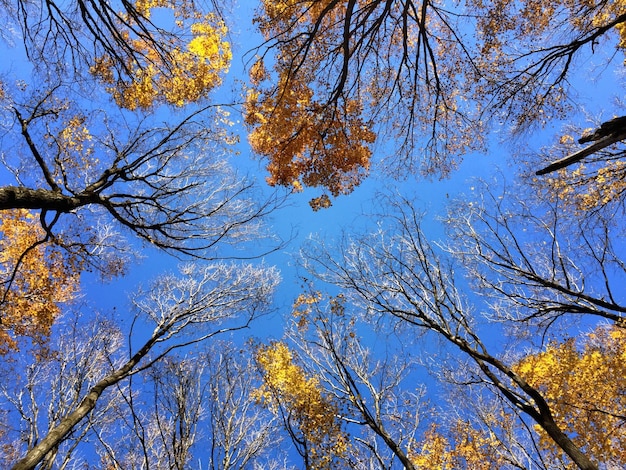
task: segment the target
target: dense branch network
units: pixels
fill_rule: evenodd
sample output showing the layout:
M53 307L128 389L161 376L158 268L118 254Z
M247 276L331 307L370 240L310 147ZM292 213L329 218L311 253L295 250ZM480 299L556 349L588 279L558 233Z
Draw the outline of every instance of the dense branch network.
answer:
M119 127L112 114L107 117L107 128L92 135L92 127L99 117L99 113L85 114L53 105L56 97L45 95L33 105L13 108L23 141L15 143L23 152L15 165L24 165L27 158L33 162L42 178L33 175L20 186L10 185L0 188L0 210L19 209L41 210L42 227L51 234L63 218L88 208L92 213L105 212L112 222L133 233L141 239L167 251L199 257L210 257L210 248L223 238L245 240L252 224L272 209L273 202L257 203L245 196L253 191L252 184L237 176L225 162L225 151L220 148L220 139L229 139L223 130L213 130L206 119L216 119L212 106L193 112L173 125L156 125L139 121L126 127ZM46 181L46 187L34 186L36 179Z
M266 311L279 277L275 270L250 266L218 264L203 267L189 266L182 269L181 277L164 276L157 280L149 290L136 296L133 303L136 321L145 321L154 328L151 335L134 350L129 344L128 357L118 357L113 363L109 357L104 358L106 364L103 370L94 371L87 388L69 409L63 410L56 423L12 466L14 470L33 469L68 437L95 408L105 391L120 385L131 377L151 368L176 350L206 341L219 334L247 327L252 319Z
M518 131L560 116L570 109L568 80L575 58L595 51L596 44L619 37L622 48L626 19L619 2L556 2L546 9L536 0L517 2L470 2L465 9L445 6L436 1L400 2L390 0L338 2L329 0L320 2L265 2L255 19L266 42L250 71L252 83L246 110L252 148L268 160L269 184L291 186L298 190L303 186L318 187L332 196L348 193L365 178L372 165L373 142L393 143L393 151L379 159L382 166L396 175L417 174L446 175L455 168L464 152L485 148L484 134L494 123L510 125ZM331 205L327 194L312 201L314 209ZM272 63L272 70L266 70L265 63ZM471 36L464 31L477 31Z
M527 334L532 328L540 339L559 320L576 316L598 317L622 324L624 306L616 289L623 274L614 270L620 265L619 254L612 251L609 224L566 244L562 231L573 229L557 218L547 225L545 215L532 217L531 213L505 206L498 196L478 204L469 202L450 214L451 242L447 249L454 259L449 259L429 242L421 228L420 217L413 209L410 200L385 198L385 215L377 217L379 230L342 243L338 256L327 245L314 243L303 250L303 262L311 274L340 288L343 296L367 317L394 318L402 325L433 334L444 340L477 366L472 381L486 385L521 414L531 418L560 449L581 469L596 469L601 455L589 455L596 442L570 438L566 424L556 411L554 399L548 396L508 358L498 356L480 334L480 318L472 312L466 294L460 290L459 272L465 272L471 281L470 285L488 299L491 318ZM602 293L586 289L587 283L605 287ZM579 265L574 263L569 251L575 249ZM488 187L479 194L490 195ZM551 249L535 249L539 244ZM599 272L599 283L593 280Z

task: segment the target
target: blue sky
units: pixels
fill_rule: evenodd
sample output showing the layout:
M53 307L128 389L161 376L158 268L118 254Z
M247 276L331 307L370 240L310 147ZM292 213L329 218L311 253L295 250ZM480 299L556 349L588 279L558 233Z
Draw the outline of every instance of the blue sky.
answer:
M417 207L426 213L424 230L434 240L444 240L444 229L436 218L445 211L446 204L456 197L471 198L475 192L473 178L491 179L495 174L507 174L513 182L518 168L510 162L510 157L521 148L537 150L557 134L560 123L551 123L547 129L514 140L500 141L501 137L496 134L488 154L467 154L460 166L448 179L426 180L410 176L402 181L394 180L379 172L374 164L371 176L349 195L336 198L329 209L313 212L308 203L310 198L319 195L319 191L315 189L291 195L285 205L272 214L269 221L270 232L285 240L294 237L288 245L264 257L263 262L280 268L283 279L275 299L276 312L271 316L259 319L252 329L244 333L263 339L281 339L283 318L287 318L293 301L301 291L301 281L297 275L295 256L301 243L313 234L327 240L339 239L342 233L377 223L368 214L375 205L378 192L396 192L416 201ZM133 292L138 284L145 283L163 271L174 271L180 261L144 246L143 257L131 266L128 276L104 284L93 275L85 274L83 283L85 300L95 309L125 311L128 294ZM591 82L584 76L578 88L581 101L592 115L600 114L609 119L614 109L611 96L621 78L605 74L602 82ZM233 33L235 54L230 72L223 91L215 96L215 101L229 104L233 99L232 89L246 79L243 64L249 56L242 55L261 40L248 30L244 29ZM257 179L266 195L275 190L265 185L265 163L252 155L246 140L246 130L240 123L241 119L234 111L231 117L238 123L233 129L241 138L237 148L239 155L232 157L232 162L241 172ZM2 45L3 56L7 58L11 73L23 74L28 70L18 48L8 50ZM235 14L239 20L235 28L250 24L251 9L247 5L239 7ZM0 170L0 184L14 183L4 171ZM382 153L394 143L379 144L377 151ZM258 245L259 253L271 248L273 242L269 241L267 245ZM591 66L595 59L581 60L579 66ZM382 347L381 338L372 338L374 348ZM572 119L581 120L581 114L575 113Z

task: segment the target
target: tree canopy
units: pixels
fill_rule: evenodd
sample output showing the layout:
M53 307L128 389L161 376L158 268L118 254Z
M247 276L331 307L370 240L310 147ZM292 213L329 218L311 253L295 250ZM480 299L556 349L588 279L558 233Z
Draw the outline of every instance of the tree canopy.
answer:
M578 59L599 52L601 63L623 61L625 12L622 1L550 1L487 2L475 1L449 5L429 0L418 1L328 2L297 1L264 2L255 19L266 40L250 73L252 86L248 96L247 121L251 127L250 140L253 149L268 159L269 184L317 186L334 196L349 192L365 178L371 165L374 140L391 143L392 151L377 158L393 174L421 173L428 175L447 175L456 167L465 152L486 149L485 132L504 122L519 131L571 115L574 105L570 82L576 71Z
M433 0L260 0L254 7L216 0L26 1L0 2L1 40L7 54L0 80L0 466L15 469L235 469L605 469L626 467L624 397L626 247L624 243L624 105L621 90L626 48L626 3L622 0L538 0L444 2ZM497 154L503 170L481 167L481 178L455 186L439 181L448 193L434 201L434 178L457 178L463 159L488 159L483 154ZM283 233L304 220L320 234L305 234L288 254L280 250ZM369 178L374 190L365 198L356 189ZM331 207L338 200L354 202L350 208ZM584 94L606 79L610 87ZM302 211L300 191L310 202ZM296 210L281 204L288 197Z

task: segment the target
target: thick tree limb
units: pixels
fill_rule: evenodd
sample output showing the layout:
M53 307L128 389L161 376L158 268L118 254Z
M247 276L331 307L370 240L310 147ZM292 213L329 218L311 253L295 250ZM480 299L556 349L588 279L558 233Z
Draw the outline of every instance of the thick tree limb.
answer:
M92 198L84 197L69 196L57 191L46 189L35 189L23 187L11 186L0 187L0 210L19 209L38 209L66 213L85 205L96 202L99 197L94 193Z
M542 175L564 168L581 160L586 157L622 140L626 140L626 128L621 128L615 132L604 136L598 136L600 139L595 140L594 143L580 150L554 162L544 168L537 171L535 175ZM589 137L584 137L579 141L582 143L594 140L593 136ZM594 135L603 128L601 127Z

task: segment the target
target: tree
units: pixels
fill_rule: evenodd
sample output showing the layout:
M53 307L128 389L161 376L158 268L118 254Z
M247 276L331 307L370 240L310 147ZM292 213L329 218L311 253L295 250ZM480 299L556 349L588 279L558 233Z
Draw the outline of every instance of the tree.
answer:
M133 300L134 319L125 351L105 351L108 355L104 372L86 375L88 382L81 386L77 398L69 408L58 416L53 424L41 438L25 451L21 459L13 464L13 469L32 469L45 459L75 431L96 408L105 392L121 386L133 377L149 369L174 351L200 343L225 332L246 328L252 320L266 309L278 280L277 272L270 268L221 263L202 267L191 265L182 268L180 277L165 275L156 280L146 291L137 293ZM146 328L139 328L142 322Z
M0 277L3 281L0 302L0 354L5 354L18 348L19 337L29 337L35 344L42 345L50 334L51 326L60 312L60 304L69 302L76 297L78 289L78 281L75 264L72 259L64 257L62 252L48 240L32 212L23 209L3 212L0 219Z
M194 461L199 468L224 469L254 467L267 468L276 462L268 454L281 440L276 421L268 411L257 405L252 393L257 379L252 362L252 356L247 349L238 349L229 341L217 341L208 345L192 356L169 357L153 366L147 375L147 382L124 390L125 403L116 410L115 419L99 430L98 435L102 465L117 469L152 468L194 468Z
M543 195L536 200L529 194L532 190L519 187L520 196L504 191L498 192L496 182L477 182L474 188L478 200L452 205L446 218L450 241L447 250L463 264L476 290L491 299L494 319L505 322L513 328L536 334L537 341L549 334L549 329L558 322L581 321L586 317L622 325L626 311L619 287L625 274L620 247L621 230L610 213L595 213L591 219L582 214L576 217L561 203Z
M128 386L122 391L123 401L116 409L109 424L98 429L99 452L101 456L101 465L107 468L122 469L134 469L150 467L161 469L177 469L188 468L192 457L192 449L197 441L198 428L203 410L203 401L208 398L205 393L206 385L202 372L204 364L199 360L194 366L188 361L169 356L151 367L144 382L132 379L128 380Z
M519 428L516 410L493 397L475 397L470 390L475 383L462 376L456 379L451 371L457 366L462 370L472 369L468 364L446 364L450 369L442 372L439 368L433 372L440 382L436 385L422 374L431 360L437 363L445 357L439 352L430 350L425 344L414 344L412 337L416 332L398 328L384 317L373 319L369 312L347 305L342 295L326 298L318 291L299 295L294 306L292 327L287 336L308 374L316 376L326 392L341 404L341 415L352 442L346 462L346 468L425 468L429 469L452 468L527 468L530 461L539 468L550 468L534 455L532 438ZM384 344L384 354L373 347L367 348L365 344ZM453 389L440 381L458 381ZM439 396L434 396L430 387L440 389ZM428 395L433 396L434 404L427 401ZM415 382L423 384L416 387Z
M155 468L205 468L224 469L248 467L263 468L282 468L271 451L281 440L278 424L269 411L258 406L251 392L258 385L250 351L237 349L230 341L212 341L192 352L171 353L142 372L129 378L104 392L95 409L57 446L49 452L37 469L67 468L81 464L114 469ZM77 406L94 380L106 374L112 361L119 364L125 352L124 338L127 334L113 317L98 316L84 322L75 311L62 319L62 333L50 339L50 354L28 360L22 356L14 361L3 364L2 377L16 376L15 380L5 380L0 388L0 402L7 415L0 441L3 450L1 464L6 469L58 424L60 419Z
M90 73L106 84L118 104L130 109L150 107L157 103L167 103L179 106L199 100L220 83L220 75L228 66L231 56L229 44L224 40L226 29L217 5L211 4L214 10L201 8L199 3L187 0L145 0L113 2L99 1L88 2L81 0L71 4L50 0L37 2L20 1L13 4L4 1L0 13L4 21L12 26L11 30L19 39L7 32L3 39L12 45L14 40L23 44L28 58L39 71L82 81Z
M202 120L211 115L209 107L195 111L173 124L157 124L138 116L136 120L112 109L104 115L99 111L85 112L78 103L63 103L63 88L58 86L42 96L35 96L35 101L21 106L15 103L10 104L21 139L15 143L21 151L7 165L14 174L20 173L19 184L0 187L0 210L23 208L41 211L40 222L48 236L53 238L63 219L70 218L75 233L65 235L63 245L94 264L102 236L87 227L76 228L89 212L104 216L103 225L114 224L163 250L190 256L210 257L210 248L227 233L245 238L247 224L269 210L270 204L256 204L245 197L253 185L228 169L222 146L229 141L226 132ZM212 118L219 120L219 110ZM104 269L121 269L115 265ZM38 187L36 180L46 184ZM87 220L93 228L93 220Z
M16 27L2 39L10 46L22 43L31 66L8 71L0 83L0 108L3 120L2 184L0 188L0 210L8 215L27 208L41 227L20 242L22 253L13 253L14 265L3 265L3 303L21 301L37 320L25 331L15 331L18 336L26 333L43 339L59 309L54 304L71 297L72 285L83 270L96 270L106 279L123 274L142 243L184 258L215 259L217 242L228 240L239 247L259 234L260 218L275 207L278 199L259 197L252 181L234 171L226 161L235 140L228 130L227 112L209 102L210 94L220 83L232 60L226 26L215 6L203 8L189 1L79 2L68 4L50 1L1 3L0 17ZM39 300L39 304L18 284L30 274L43 273L24 265L36 252L50 258L39 262L49 270L49 283L57 298ZM19 308L11 306L3 330L25 328ZM162 115L165 105L171 112L165 120Z
M570 338L562 342L552 342L542 351L523 358L515 368L536 387L541 388L555 410L555 414L561 425L576 435L585 436L586 450L589 454L601 456L607 466L616 468L626 465L626 450L624 446L624 427L626 419L623 412L626 386L624 373L625 333L622 327L601 325L592 332L578 339ZM561 451L553 442L540 432L539 446L547 450L552 461L562 462L563 468L574 468L570 463L565 462Z
M618 468L624 466L623 426L625 418L622 413L624 384L622 378L623 328L601 325L591 333L562 341L552 341L541 351L522 357L514 368L536 387L540 388L548 399L560 424L575 435L584 436L588 447L587 451L594 455L600 455L607 468ZM542 459L533 458L528 454L516 460L510 460L510 448L505 447L507 440L502 437L502 427L509 434L515 434L513 421L510 414L502 414L493 400L489 404L489 411L480 419L475 415L471 421L455 420L445 432L440 425L435 425L426 432L417 447L420 451L413 455L413 460L423 468L527 468L523 461L532 461L537 468L576 468L548 436L538 428L535 440L527 443L526 448L538 448L545 452Z
M263 383L254 393L259 401L272 409L274 413L281 417L284 426L303 461L306 469L327 469L334 468L347 452L348 442L337 417L339 410L331 396L327 396L321 389L318 378L308 376L302 368L294 363L293 355L286 344L282 342L276 342L266 346L261 346L257 353L256 359L263 378Z
M19 280L30 272L36 276L42 274L32 264L36 252L49 258L38 262L49 269L49 275L37 278L56 296L39 307L69 298L82 269L94 269L107 279L122 274L138 249L137 240L176 255L206 259L215 258L219 242L231 243L243 249L245 242L259 236L263 216L272 210L278 201L270 196L266 201L258 197L254 185L229 167L223 146L230 141L225 131L204 121L204 117L219 118L208 108L194 111L173 124L158 124L138 116L126 116L119 110L85 110L81 103L64 101L64 94L72 90L59 86L23 105L10 104L15 134L9 134L5 142L15 137L13 154L4 159L5 167L13 173L16 184L0 187L0 210L7 214L11 211L26 209L40 213L30 221L40 225L13 247L22 247L22 252L9 254L16 262L3 265L4 301L14 303L17 298L28 311L46 316L32 326L30 333L34 334L38 323L45 334L54 319L56 308L37 308L32 295L25 296ZM7 327L16 327L21 313L13 309L14 320L5 319ZM135 242L126 238L129 233L135 236Z
M433 470L441 468L473 468L482 470L508 468L526 468L517 461L508 460L499 451L500 443L497 436L491 433L484 433L473 427L473 423L458 420L451 427L449 437L440 432L435 424L425 432L421 442L416 443L416 449L411 455L411 460L418 469Z
M97 315L86 321L81 321L77 311L67 312L62 319L64 333L55 335L47 346L48 353L30 356L19 354L3 363L1 372L3 379L0 389L0 402L7 413L7 432L2 441L3 454L2 467L9 468L29 449L33 448L55 428L65 416L79 405L85 394L98 378L109 371L112 363L119 360L119 352L124 340L122 332L112 319ZM111 419L111 410L121 405L122 397L117 389L105 394L106 402L93 411L88 418L74 426L73 432L57 442L43 457L38 467L42 469L65 468L80 461L78 454L81 444L97 429L105 426Z
M552 468L534 454L532 448L537 445L519 425L516 410L491 396L473 397L468 390L474 382L465 382L467 376L458 377L457 389L448 387L439 394L449 398L449 409L444 407L441 398L434 398L438 403L431 404L426 401L429 386L413 384L427 380L421 373L431 354L439 362L443 355L413 344L411 338L413 331L402 331L384 318L375 318L375 326L369 325L372 319L370 314L348 305L342 295L328 298L315 290L297 296L286 338L290 352L308 377L315 378L318 385L338 406L340 419L351 442L344 457L335 463L335 468L425 468L429 469L450 468L528 468L527 461L539 468ZM384 352L366 347L367 343L384 344ZM286 413L295 413L295 408L286 406ZM445 380L450 380L454 377L448 371ZM465 371L469 364L459 364ZM452 369L457 364L445 364Z
M217 86L221 84L221 75L228 69L231 58L230 44L224 39L227 33L227 28L223 21L214 13L201 14L196 8L194 2L185 0L181 2L157 2L157 6L167 6L175 16L177 27L181 30L166 35L165 42L160 42L158 36L138 37L118 45L128 49L128 58L119 57L119 48L96 58L89 71L106 85L118 105L131 110L139 108L148 109L160 103L181 106L199 101ZM129 24L121 25L119 35L123 38L132 38L134 22ZM137 15L145 19L149 18L152 6L144 4L142 12ZM181 37L187 36L186 29L191 32L192 38L186 45L181 41Z
M566 223L550 212L528 218L529 213L514 209L497 196L488 204L468 202L452 213L450 219L452 241L448 248L454 258L449 258L428 242L420 226L420 218L408 200L384 199L385 214L375 217L380 223L378 230L352 240L345 240L335 253L321 243L308 246L303 253L305 266L316 278L337 286L355 309L366 312L370 318L397 318L399 328L409 327L435 336L451 347L453 356L459 358L462 375L457 381L466 384L481 384L517 411L523 424L530 419L578 468L595 469L609 457L595 452L585 436L576 434L559 417L559 411L542 385L522 374L512 351L496 347L480 334L482 318L475 314L465 293L461 289L465 282L458 276L463 272L467 275L475 292L479 292L489 301L483 306L495 321L491 327L497 330L497 322L507 325L508 333L527 340L529 346L550 332L557 320L582 317L608 319L621 324L622 309L617 292L613 294L613 279L621 279L618 251L612 252L611 233L603 224L574 238L575 230L565 231ZM587 282L606 291L599 294L589 288ZM533 229L547 241L538 245ZM567 256L570 248L576 251L577 258ZM602 283L593 283L594 276L598 276ZM531 233L522 238L522 230ZM603 428L604 436L611 431Z
M578 162L586 157L602 150L614 143L619 142L626 139L626 116L622 116L603 123L592 133L586 134L577 140L579 144L590 142L594 142L585 148L558 160L541 169L536 172L537 175L543 175L561 169Z
M544 165L547 155L555 162L546 168L547 171L566 163L564 168L557 168L555 172L542 177L528 179L528 183L533 185L537 191L544 192L568 207L577 214L603 212L609 214L622 209L624 205L624 154L623 133L618 132L581 149L574 136L583 136L597 128L601 128L602 124L595 119L589 118L589 126L586 130L580 126L568 125L561 129L558 143L546 146L529 156L527 164L534 165ZM574 156L576 161L571 161Z
M114 320L133 319L125 334L128 344L109 345L106 335L118 332L93 319L92 340L103 349L93 357L89 339L76 334L74 348L67 351L58 342L68 330L61 324L51 324L60 311L54 309L84 269L96 269L106 278L121 274L142 243L180 257L206 261L238 255L218 249L229 243L243 250L245 243L263 236L262 219L278 201L255 192L254 183L233 170L226 161L235 139L228 131L228 113L210 101L210 93L221 84L232 57L220 6L184 1L84 2L65 3L48 0L41 2L0 3L0 17L11 27L1 34L7 45L23 44L29 66L3 74L0 95L3 128L0 209L4 222L17 213L36 212L32 241L22 236L23 252L10 255L17 261L7 268L4 296L10 300L20 293L20 275L33 254L54 276L35 266L30 270L54 283L64 266L69 279L56 283L57 296L46 300L50 315L38 329L55 331L51 344L60 349L33 359L29 401L14 390L4 395L21 414L12 424L26 430L33 439L11 446L14 468L67 466L88 434L106 448L106 427L122 407L134 425L133 434L144 453L137 459L144 465L187 466L198 418L193 383L184 381L185 368L178 370L173 359L165 375L157 375L157 367L178 350L186 350L220 333L241 329L268 307L269 298L278 280L277 272L264 266L218 263L184 266L180 278L165 274L149 290L134 297L134 311ZM152 370L156 423L141 429L143 409L133 406L139 378ZM103 453L107 465L116 465L115 454ZM85 322L95 314L91 308L84 307ZM45 384L63 384L51 394ZM80 373L66 372L80 362ZM74 333L85 325L76 319ZM22 365L24 358L15 355L11 359ZM120 456L132 464L135 455ZM175 407L189 406L190 415ZM46 398L54 402L43 412ZM253 258L256 253L247 252L240 257ZM154 458L162 449L166 458ZM169 426L173 418L179 426Z
M535 0L516 2L466 2L465 6L452 6L433 1L405 1L339 2L330 0L321 2L264 1L255 20L266 41L250 71L252 85L247 108L251 146L267 160L270 184L318 186L334 196L351 191L365 176L370 166L373 137L393 141L393 153L380 159L397 176L420 172L444 176L455 168L463 152L485 148L484 135L492 121L509 124L520 130L560 117L571 110L569 80L577 57L606 50L602 60L610 62L614 57L612 45L625 49L623 1L556 1L547 6ZM350 151L339 152L348 144Z
M0 187L0 210L25 208L42 211L41 225L51 239L67 213L85 214L84 208L107 213L113 222L161 249L202 257L225 232L236 232L244 222L265 211L262 203L255 208L241 196L251 185L225 168L222 149L233 142L225 130L225 114L207 103L209 92L219 85L231 59L230 46L225 39L227 28L217 13L200 11L192 1L126 2L79 2L68 6L49 0L40 3L18 2L17 6L3 5L2 14L19 25L29 58L38 64L29 80L12 83L12 75L3 80L2 106L7 122L7 144L14 148L10 158L3 160L7 170L15 176L15 183ZM99 250L103 237L86 227L97 227L91 219L63 242L87 259ZM179 119L169 119L166 125L151 113L163 104L179 106L198 104ZM234 215L247 203L251 211L239 221ZM97 84L103 83L118 105L113 106ZM119 258L103 270L120 271ZM117 107L139 111L128 114ZM223 218L218 223L206 223L210 219ZM199 158L203 152L215 158ZM157 24L173 27L171 32ZM30 85L43 91L29 91ZM38 79L47 84L38 88ZM65 64L75 65L71 71Z
M237 348L233 345L220 344L218 354L207 355L207 364L210 376L209 385L210 398L208 407L210 416L207 437L210 442L211 453L210 468L225 470L243 468L287 468L281 466L272 451L284 441L280 431L280 424L273 414L258 403L255 394L261 382L256 371L253 352L250 347Z
M346 312L345 299L341 296L326 298L318 291L299 295L294 304L292 323L286 336L309 375L317 378L320 385L339 407L340 411L339 417L350 437L351 444L343 461L345 468L393 468L394 462L398 462L406 469L416 468L409 457L422 417L423 387L404 388L412 381L407 377L414 371L415 363L409 352L393 344L386 344L383 358L378 358L376 353L365 346L362 337L384 335L386 331L372 331L366 328L367 324L356 315L350 315Z

